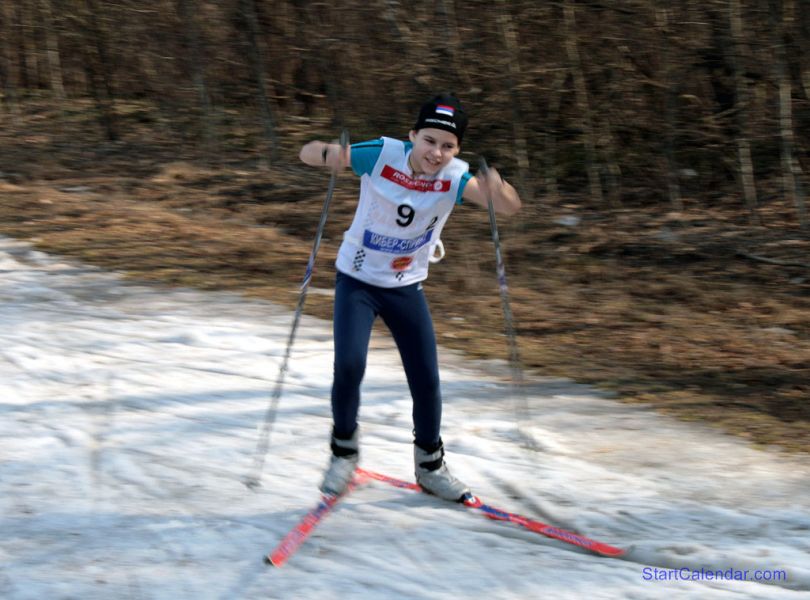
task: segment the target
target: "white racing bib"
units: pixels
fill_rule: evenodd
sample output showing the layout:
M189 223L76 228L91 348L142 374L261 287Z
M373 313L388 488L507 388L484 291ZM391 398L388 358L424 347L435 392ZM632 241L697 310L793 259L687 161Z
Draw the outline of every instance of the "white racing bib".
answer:
M455 204L462 178L468 170L468 163L455 158L434 177L427 179L411 177L408 163L409 145L391 138L382 138L383 144L380 155L371 173L362 175L359 201L352 225L345 234L336 263L338 270L367 283L382 287L400 287L424 280L427 276L429 264L445 254L440 239L441 231Z

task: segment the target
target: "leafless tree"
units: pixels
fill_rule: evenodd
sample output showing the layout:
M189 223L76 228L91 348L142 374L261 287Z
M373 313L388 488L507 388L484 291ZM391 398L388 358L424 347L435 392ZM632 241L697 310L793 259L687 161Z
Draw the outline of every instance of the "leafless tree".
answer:
M769 21L772 33L772 41L774 53L773 67L775 80L778 88L780 150L782 168L782 177L784 193L796 207L800 223L803 227L807 227L808 223L801 181L801 169L794 153L794 131L792 101L792 85L787 69L787 58L785 36L785 28L791 26L794 19L795 4L794 0L769 0Z
M744 72L743 62L745 41L742 11L740 0L729 0L728 7L728 13L731 36L731 51L729 55L729 59L732 66L736 96L735 119L737 127L736 142L743 195L750 219L752 223L759 223L759 218L756 211L758 203L756 186L751 149L751 141L749 130L750 99Z
M278 156L278 140L276 132L275 120L267 91L267 68L264 54L256 7L254 0L240 0L240 6L243 17L247 24L247 40L251 61L251 65L256 85L256 89L265 137L269 144L269 153L271 160L275 161Z
M591 199L600 206L603 199L603 194L596 154L595 132L592 120L592 114L584 68L579 50L578 39L579 34L577 24L576 9L572 0L564 0L565 47L575 89L576 103L583 132L585 152L585 166L588 177Z
M40 7L47 49L47 62L51 89L58 100L64 100L65 94L61 61L58 30L57 29L52 6L52 0L40 0Z

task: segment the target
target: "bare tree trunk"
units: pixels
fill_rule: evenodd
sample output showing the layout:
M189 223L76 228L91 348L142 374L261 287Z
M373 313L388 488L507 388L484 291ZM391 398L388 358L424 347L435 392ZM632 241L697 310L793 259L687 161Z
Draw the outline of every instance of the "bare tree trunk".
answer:
M742 69L743 46L744 42L742 14L740 0L729 0L728 10L732 40L732 50L730 56L730 60L733 70L736 98L735 116L737 125L736 140L740 173L745 204L749 212L749 219L752 224L760 224L760 220L756 211L758 203L748 127L750 100Z
M794 7L793 0L769 0L769 19L775 54L774 69L779 92L779 124L781 145L780 149L782 168L783 191L796 207L800 224L805 229L808 224L804 200L800 184L801 172L798 162L794 155L794 132L792 106L792 86L787 71L787 56L785 40L785 30L792 18Z
M267 93L267 85L264 55L261 48L259 26L254 0L241 0L242 11L248 25L248 42L257 90L259 104L262 116L262 122L266 139L269 145L269 153L271 161L276 161L278 154L278 140L276 134L273 113Z
M40 6L43 18L43 23L46 41L49 76L51 89L57 99L61 100L65 98L65 94L60 54L58 33L55 24L53 13L51 0L40 0Z
M596 161L596 145L591 111L584 72L577 41L578 40L575 9L572 0L565 0L564 5L565 43L567 56L574 83L576 100L584 133L585 159L591 197L596 204L603 204L603 194L598 165Z
M50 73L48 50L48 29L46 25L41 3L39 0L27 0L30 2L29 15L29 20L31 28L32 47L34 51L35 61L37 65L37 88L51 90Z
M20 24L20 43L21 61L24 66L25 76L28 90L40 88L40 77L38 56L34 23L33 6L28 2L22 2L18 4Z
M118 135L114 104L115 99L112 80L110 60L108 55L106 38L99 17L99 8L95 0L79 0L78 7L81 15L80 19L87 44L83 45L85 69L90 90L96 104L102 126L108 140L113 141L118 140ZM90 47L95 48L95 55L90 51Z
M197 6L195 0L177 0L177 12L180 19L189 49L189 59L193 84L196 91L202 118L203 137L209 145L214 138L213 131L213 113L210 96L205 75L205 65L202 53L199 28L195 14Z
M798 47L797 58L797 63L801 88L806 99L810 100L810 1L806 0L799 0L799 5L798 16L799 22L797 27L796 42Z
M455 3L449 0L440 0L439 7L444 15L445 25L445 39L447 52L451 59L453 70L456 75L463 84L464 88L468 89L472 86L468 70L464 64L460 55L461 41L458 29L458 23L456 14Z
M13 55L13 33L15 29L14 23L15 21L13 8L10 2L2 2L2 14L3 26L0 37L0 59L2 63L0 70L2 81L4 104L11 112L17 112L17 87L19 83L19 75L17 65Z
M340 52L339 39L330 37L326 39L318 38L321 43L308 50L314 54L314 61L318 78L323 82L327 103L332 112L332 124L336 129L344 127L344 91L340 83L340 78L330 58ZM332 25L334 18L331 6L325 6L305 9L305 26L317 31L328 31Z
M551 89L548 94L547 125L543 134L545 162L544 177L545 193L552 202L559 200L558 171L556 159L557 155L557 128L563 91L567 77L566 69L561 69L554 77Z
M681 196L677 173L678 173L674 149L675 115L675 106L676 94L674 88L676 84L673 77L673 66L669 51L669 8L660 5L655 8L655 21L660 33L659 38L661 42L661 50L660 54L665 88L663 92L664 96L664 120L665 124L664 153L666 160L666 176L668 196L672 209L678 212L683 211L683 202Z
M519 56L519 46L516 29L509 8L509 4L504 0L498 0L498 12L497 19L499 23L507 51L508 76L507 80L510 93L512 109L512 126L514 137L514 144L518 168L517 175L517 183L520 194L525 200L530 201L533 197L533 184L529 178L530 168L528 142L525 124L527 112L521 91L522 77Z
M24 98L29 88L29 72L27 66L24 37L24 26L22 16L22 8L19 4L10 3L9 9L12 15L13 48L14 60L17 72L17 87L20 97Z

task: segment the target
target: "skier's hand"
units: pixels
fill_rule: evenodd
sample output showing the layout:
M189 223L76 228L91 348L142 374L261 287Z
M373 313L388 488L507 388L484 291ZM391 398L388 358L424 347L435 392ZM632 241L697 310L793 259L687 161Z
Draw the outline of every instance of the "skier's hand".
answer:
M487 208L491 199L495 211L502 214L511 215L518 211L521 206L521 201L515 188L505 181L496 168L489 167L478 171L475 176L468 181L462 197L484 208Z
M324 159L324 164L334 170L339 171L351 165L351 149L349 145L342 147L339 140L335 140L331 143L326 145L325 152L322 156Z
M351 150L350 146L342 147L339 142L328 143L320 141L312 141L303 146L299 154L299 158L305 163L311 166L325 166L335 170L343 170L351 164Z

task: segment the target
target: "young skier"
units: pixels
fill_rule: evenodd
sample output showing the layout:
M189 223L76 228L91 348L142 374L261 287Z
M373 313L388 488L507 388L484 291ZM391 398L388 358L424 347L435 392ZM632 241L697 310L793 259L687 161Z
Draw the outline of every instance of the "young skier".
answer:
M459 501L470 489L450 473L444 461L444 447L440 436L441 400L436 341L431 317L421 282L427 278L429 263L439 261L445 252L440 240L441 231L454 206L465 200L487 209L490 198L496 212L511 216L522 206L517 191L492 168L485 174L470 175L467 163L457 158L469 117L453 94L440 94L423 104L407 142L385 137L342 148L339 144L314 141L303 146L299 156L305 164L340 170L349 166L360 179L360 194L356 213L339 249L334 306L334 377L331 395L333 422L331 441L332 455L320 488L323 493L340 494L347 488L359 460L358 411L372 325L378 316L382 317L398 346L413 402L415 480L427 491L446 500Z

